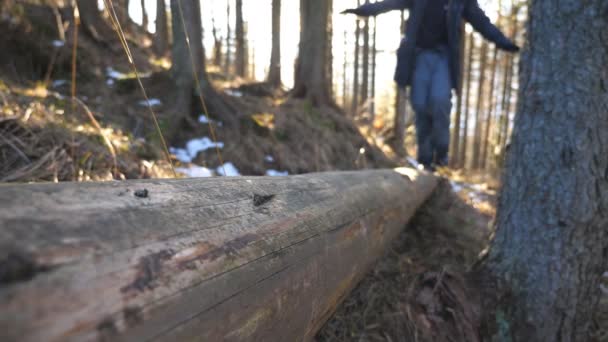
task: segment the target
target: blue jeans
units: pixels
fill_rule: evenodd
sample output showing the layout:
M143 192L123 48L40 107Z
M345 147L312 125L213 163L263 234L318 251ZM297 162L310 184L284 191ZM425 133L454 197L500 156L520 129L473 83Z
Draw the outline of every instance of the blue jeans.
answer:
M447 47L430 50L421 50L417 52L416 60L411 85L411 103L416 115L416 127L418 150L418 162L428 167L434 165L447 166L450 136L449 128L450 124L451 102L451 83Z

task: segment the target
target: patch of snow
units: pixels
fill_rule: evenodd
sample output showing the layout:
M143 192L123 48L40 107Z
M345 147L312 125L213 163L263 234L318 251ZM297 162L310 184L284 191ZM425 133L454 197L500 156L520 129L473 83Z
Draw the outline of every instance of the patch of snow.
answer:
M450 183L454 193L458 193L464 189L464 186L454 181L450 180Z
M289 175L288 171L279 171L270 169L266 171L266 175L269 176L274 177L287 176Z
M189 155L187 150L185 149L179 148L175 148L171 147L170 149L170 153L174 154L179 161L183 163L189 163L192 161L192 157Z
M58 80L54 80L52 83L52 87L55 88L62 86L68 83L68 82L69 81L60 79Z
M270 155L266 155L264 159L266 162L270 163L274 162L274 158Z
M607 271L603 273L602 277L608 279L608 271Z
M140 101L137 103L141 106L152 106L152 107L156 106L160 106L162 103L159 99L153 98L147 101L145 100Z
M115 82L114 79L111 78L107 80L106 83L108 86L113 86Z
M198 119L199 124L200 123L207 124L213 122L213 120L209 119L206 115L202 114L201 114Z
M226 176L231 177L240 176L240 174L237 168L232 163L228 162L223 165L218 167L215 171L221 176Z
M109 78L116 79L121 79L126 78L126 75L116 70L111 67L107 67L106 70L106 74Z
M608 295L608 287L605 287L607 286L601 284L600 287L601 291L605 294Z
M228 95L234 97L242 97L243 95L243 93L241 91L229 89L226 89L225 92Z
M215 143L207 137L204 137L199 139L195 139L188 141L185 148L177 148L171 147L170 152L175 155L178 160L184 163L190 163L197 156L199 152L207 150L211 148L223 148L225 143L219 142Z
M224 142L219 142L215 143L207 137L202 137L204 138L190 140L186 145L186 148L191 158L195 158L199 152L204 151L211 148L224 148Z
M63 47L65 45L65 41L59 40L53 40L52 43L53 47L60 48L58 47Z
M213 177L213 171L210 169L204 167L198 166L191 166L187 168L179 167L181 168L176 168L176 171L185 175L191 178L202 178Z

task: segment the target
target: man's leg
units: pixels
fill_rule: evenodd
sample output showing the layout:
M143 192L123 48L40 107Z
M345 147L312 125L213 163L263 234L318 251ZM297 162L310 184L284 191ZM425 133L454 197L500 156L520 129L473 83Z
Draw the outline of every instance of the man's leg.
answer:
M428 103L429 94L432 76L431 61L429 59L431 53L422 51L417 55L411 85L411 90L410 95L412 106L415 112L415 117L416 131L418 150L418 162L426 167L430 167L433 161L433 151L431 138L432 130L432 118L429 112Z
M435 161L436 166L446 166L448 163L448 159L450 136L450 131L451 97L451 83L447 53L437 54L437 57L433 72L432 77L429 95L429 110L433 123L431 137L432 149L434 153Z

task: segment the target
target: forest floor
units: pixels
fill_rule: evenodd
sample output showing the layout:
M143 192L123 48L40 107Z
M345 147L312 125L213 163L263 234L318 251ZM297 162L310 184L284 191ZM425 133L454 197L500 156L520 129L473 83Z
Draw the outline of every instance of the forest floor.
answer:
M65 41L59 40L52 12L48 8L25 4L20 15L0 15L0 29L7 33L0 38L0 122L0 182L95 180L172 177L172 173L150 113L151 108L157 118L162 132L177 115L173 111L174 84L170 76L170 61L153 53L149 36L134 29L128 37L134 59L149 99L150 109L145 101L135 75L117 39L100 42L80 31L77 47L76 101L71 101L72 81L72 51L74 44L70 30L66 30ZM228 77L210 65L209 76L220 95L238 111L236 120L225 120L221 113L205 113L196 107L180 122L177 134L165 136L171 151L173 164L181 176L248 175L285 175L320 171L391 167L400 162L387 156L391 151L387 146L377 146L372 139L365 137L351 119L335 106L315 108L305 101L291 98L282 90L272 90L263 84Z
M430 342L447 341L477 341L479 312L474 285L464 279L463 274L467 273L487 250L493 231L493 221L496 213L497 193L487 184L473 184L444 179L432 196L418 212L384 256L343 302L337 311L316 336L317 342L358 341L426 341ZM608 342L608 271L604 276L603 296L592 327L592 341Z
M0 13L0 63L0 182L75 181L173 177L171 167L165 158L147 106L118 41L99 42L81 32L78 44L76 103L71 100L71 54L74 43L68 29L65 42L59 39L50 10L30 5L17 15ZM225 125L221 113L204 113L194 110L177 135L169 138L173 161L181 177L193 176L236 175L283 175L322 171L390 167L404 164L405 160L396 158L389 147L366 134L367 125L357 125L336 107L314 108L304 101L292 99L283 91L270 91L262 84L252 84L227 76L210 67L210 77L222 96L240 111L236 126ZM353 292L319 334L318 341L415 341L421 335L430 337L429 322L445 322L445 318L428 315L428 309L434 306L433 297L444 293L446 289L433 286L431 296L421 296L429 283L435 284L447 279L458 282L457 275L470 267L487 244L495 211L497 182L448 172L451 182L445 182L394 244L387 254ZM168 60L151 53L150 36L133 31L129 38L135 62L139 69L153 109L159 120L161 129L176 115L172 111ZM595 325L600 341L608 341L608 295L606 295ZM466 317L472 314L464 304L457 317ZM217 140L213 141L210 127L217 133ZM221 160L214 146L219 146ZM486 186L470 185L472 181Z

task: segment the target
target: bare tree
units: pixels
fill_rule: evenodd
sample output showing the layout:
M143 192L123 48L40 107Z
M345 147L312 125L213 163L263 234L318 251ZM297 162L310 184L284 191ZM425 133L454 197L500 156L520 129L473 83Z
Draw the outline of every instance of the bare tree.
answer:
M333 105L331 74L332 70L331 39L331 17L333 5L333 0L300 0L301 24L299 52L296 64L294 88L292 93L293 97L305 98L311 101L313 105Z
M156 0L157 7L156 16L156 20L155 24L156 26L154 42L156 52L160 55L164 55L167 53L169 45L169 28L165 0Z
M472 168L475 170L479 169L481 152L483 125L482 114L485 96L484 95L485 76L487 64L487 50L488 44L484 39L481 46L480 55L479 72L475 119L475 128L472 159Z
M605 49L608 29L607 3L603 0L531 0L527 33L529 49L523 55L518 109L511 144L507 154L506 169L498 211L496 238L484 267L485 271L495 278L495 285L487 293L497 296L495 306L488 309L489 334L501 340L524 341L587 341L600 293L598 289L602 272L608 268L608 137L608 54Z
M247 60L246 62L247 55L245 43L245 31L243 19L243 10L242 8L243 4L242 0L236 0L235 13L235 19L236 17L235 26L235 60L236 74L240 77L245 77L247 74Z
M359 71L360 63L360 42L361 30L360 23L361 21L357 18L356 22L355 37L355 44L354 59L353 74L354 72L353 81L353 85L352 104L351 108L353 118L357 113L359 102L359 92L360 86L359 81L359 77L360 69ZM361 1L357 0L357 6L361 6Z
M272 43L271 58L268 77L268 83L274 87L280 87L282 82L281 79L281 0L272 0Z
M459 165L461 167L466 168L466 160L468 139L469 109L469 102L470 98L471 88L473 58L475 50L475 45L474 36L471 32L468 36L468 53L467 63L465 69L466 83L466 87L464 95L464 106L463 110L464 116L464 125L462 134L461 151L460 150Z
M498 49L494 47L493 55L490 67L492 71L491 72L491 76L490 83L488 100L490 101L489 106L487 110L485 134L482 142L481 161L480 168L487 169L488 151L490 143L490 133L492 129L493 119L493 109L495 108L494 103L495 102L494 95L496 76L498 57Z
M76 3L80 17L80 21L85 33L94 39L99 42L108 42L113 36L114 32L110 24L105 21L99 9L97 0L77 0Z
M149 21L148 14L146 9L145 0L141 0L142 19L142 26L147 33L148 29L148 25Z

